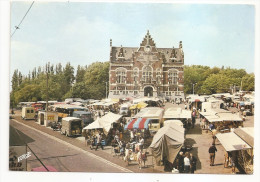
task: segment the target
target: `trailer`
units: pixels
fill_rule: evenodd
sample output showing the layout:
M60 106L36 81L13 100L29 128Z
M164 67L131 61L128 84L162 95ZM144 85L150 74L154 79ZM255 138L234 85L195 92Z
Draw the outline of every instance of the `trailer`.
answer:
M54 123L58 122L58 114L57 112L49 111L48 112L44 111L39 111L38 114L38 124L43 125L47 127L52 125L52 123Z

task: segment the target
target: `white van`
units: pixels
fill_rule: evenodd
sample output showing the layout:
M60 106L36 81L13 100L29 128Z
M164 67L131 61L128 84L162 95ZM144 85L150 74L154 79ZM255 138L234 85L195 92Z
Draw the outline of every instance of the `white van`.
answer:
M129 116L130 115L130 111L129 107L130 109L130 104L124 104L122 105L121 105L120 109L119 114L125 116Z
M23 107L22 110L21 118L26 120L27 119L35 119L35 111L33 107Z

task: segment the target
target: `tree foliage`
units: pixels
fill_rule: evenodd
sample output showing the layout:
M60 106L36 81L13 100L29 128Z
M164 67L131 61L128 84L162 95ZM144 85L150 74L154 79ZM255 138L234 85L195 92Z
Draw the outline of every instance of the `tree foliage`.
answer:
M35 68L26 75L24 76L17 70L14 71L11 82L12 82L12 91L10 94L11 105L14 106L21 102L25 102L45 100L47 99L47 88L48 90L48 100L56 100L61 101L69 97L88 99L92 98L99 99L106 97L106 90L105 86L108 81L109 63L107 62L104 63L98 62L91 64L89 67L85 66L78 66L77 68L76 75L74 72L74 67L68 62L64 68L60 62L56 65L52 65L48 63L43 67ZM48 75L48 89L47 86L47 73Z
M240 86L242 82L242 90L247 91L253 91L254 89L254 74L249 74L243 69L221 68L214 67L212 68L205 66L195 65L191 65L193 66L185 66L184 69L184 90L185 94L189 94L193 93L193 83L194 85L194 92L197 94L213 94L217 93L230 92L231 88L235 86Z
M69 62L64 66L60 63L55 65L48 63L42 67L35 68L23 76L19 70L14 70L12 77L12 92L10 93L11 105L13 106L20 102L38 101L47 99L47 88L48 90L48 100L56 100L61 101L69 97L87 99L93 98L96 99L101 99L106 97L106 85L108 84L109 76L109 62L95 62L88 66L78 66L75 74L74 68ZM211 94L225 92L229 92L232 86L240 86L242 82L242 90L249 91L253 91L254 87L255 77L253 73L249 74L243 69L220 68L216 67L211 68L207 66L196 65L184 66L184 90L185 94L191 94L193 91L193 83L194 85L194 92L197 94ZM47 73L48 75L48 89L47 86Z

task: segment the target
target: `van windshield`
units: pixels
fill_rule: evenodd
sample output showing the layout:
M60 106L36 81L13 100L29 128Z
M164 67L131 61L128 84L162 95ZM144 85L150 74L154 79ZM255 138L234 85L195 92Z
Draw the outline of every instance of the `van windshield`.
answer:
M86 119L87 118L91 118L91 114L83 114L82 113L81 118Z
M71 124L71 129L74 130L81 130L82 128L80 119L79 121L73 121Z
M158 124L159 122L159 120L157 119L154 119L150 120L150 123L154 124Z

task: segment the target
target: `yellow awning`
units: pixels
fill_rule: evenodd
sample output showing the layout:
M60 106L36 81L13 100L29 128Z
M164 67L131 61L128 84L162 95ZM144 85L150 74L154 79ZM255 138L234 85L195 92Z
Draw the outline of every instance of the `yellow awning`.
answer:
M140 109L144 108L149 104L147 104L143 102L139 102L137 105L137 108Z
M136 109L137 105L137 104L130 106L129 110L130 109L131 110Z

